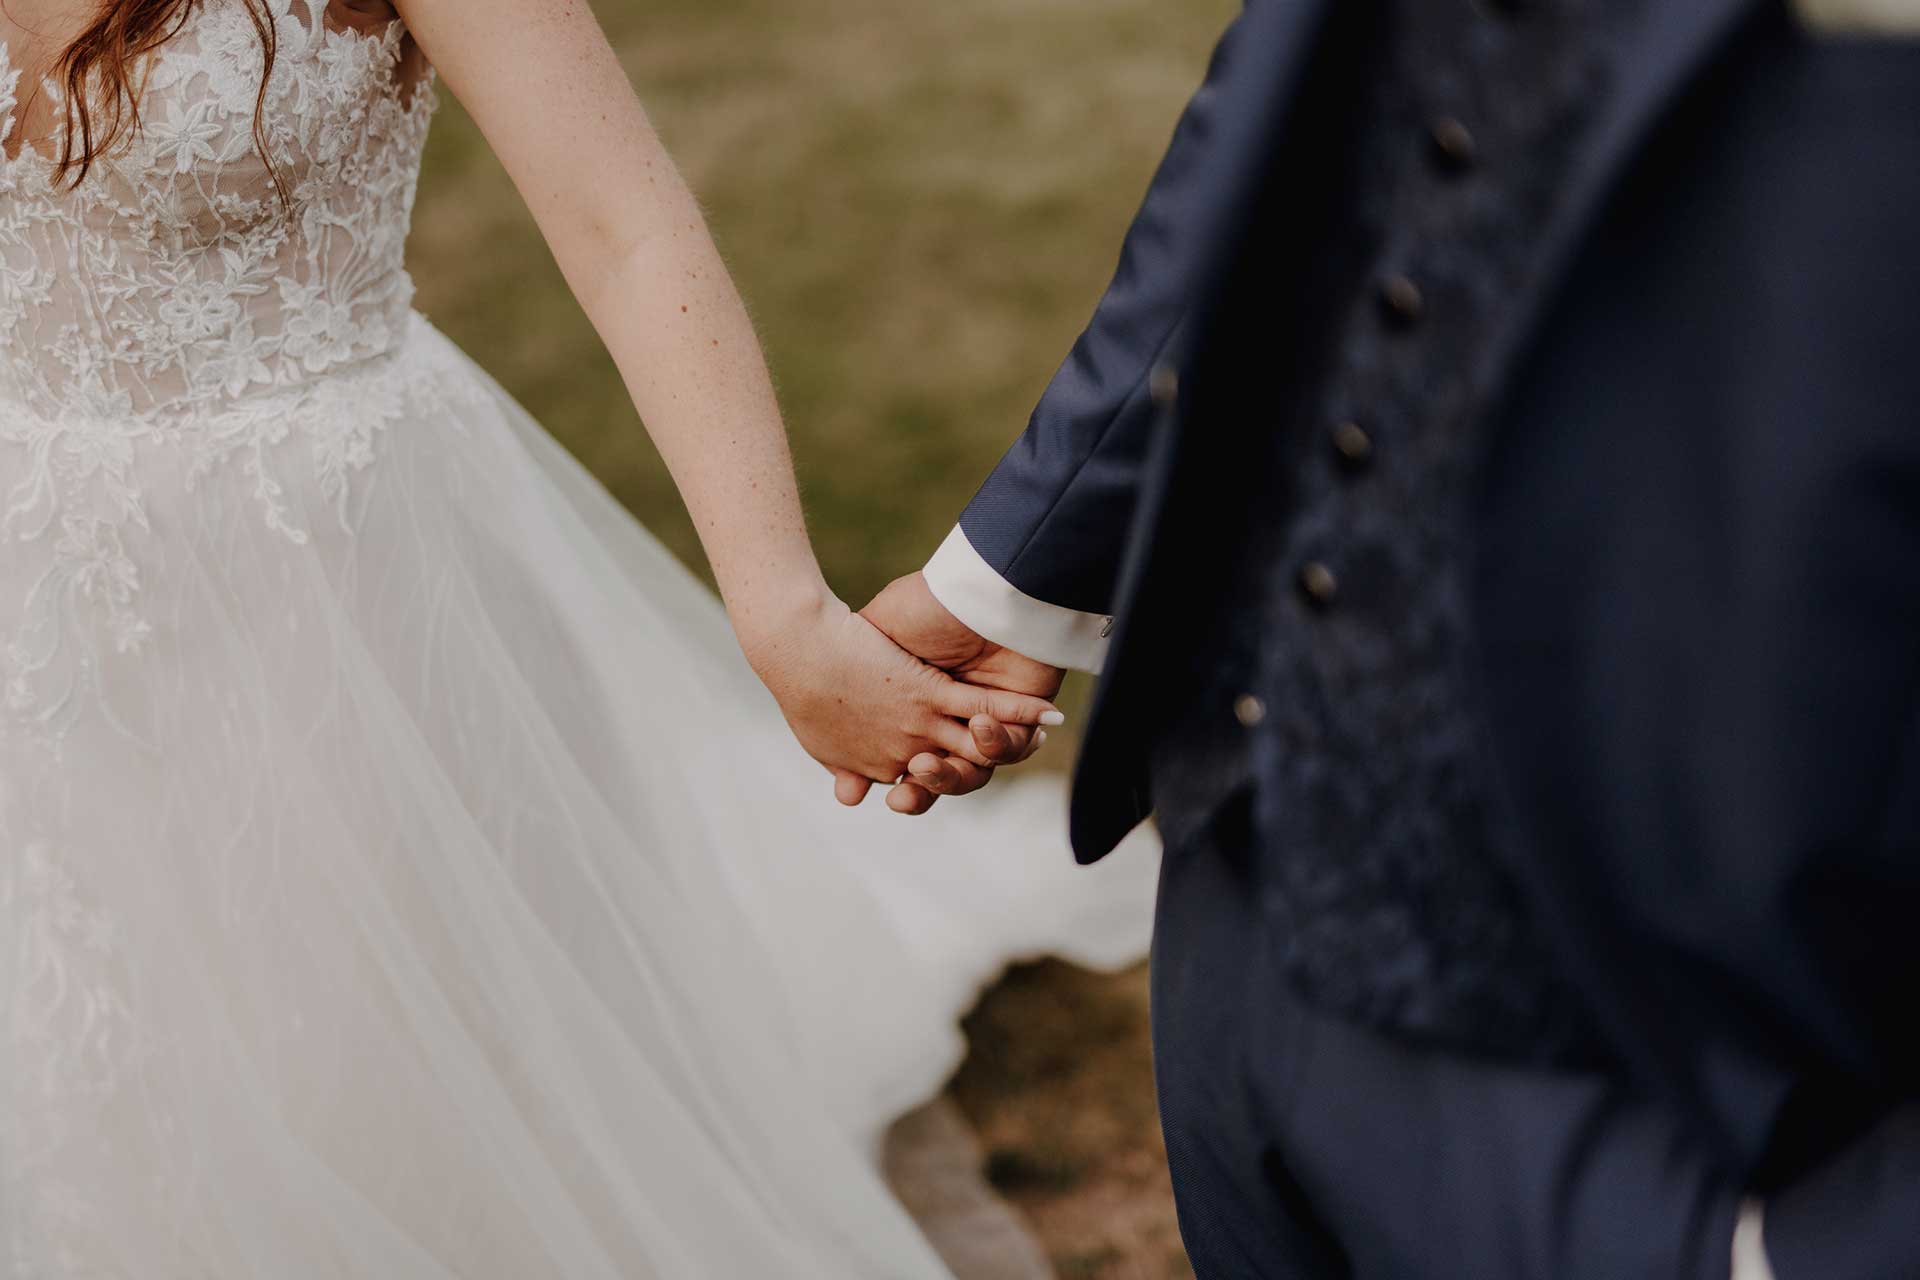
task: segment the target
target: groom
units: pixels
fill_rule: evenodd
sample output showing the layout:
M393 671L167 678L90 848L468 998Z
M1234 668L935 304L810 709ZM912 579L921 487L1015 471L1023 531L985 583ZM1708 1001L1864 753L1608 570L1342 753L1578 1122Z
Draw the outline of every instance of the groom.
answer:
M1249 0L1182 121L1125 244L1117 277L1030 423L930 564L869 605L868 617L929 661L1046 693L1064 666L1105 672L1076 780L1072 840L1087 862L1154 810L1166 844L1153 966L1155 1068L1184 1236L1200 1277L1820 1278L1920 1276L1920 722L1920 47L1917 0L1846 4L1752 0ZM962 765L923 760L890 801L907 812L985 781ZM983 725L999 757L1028 744Z

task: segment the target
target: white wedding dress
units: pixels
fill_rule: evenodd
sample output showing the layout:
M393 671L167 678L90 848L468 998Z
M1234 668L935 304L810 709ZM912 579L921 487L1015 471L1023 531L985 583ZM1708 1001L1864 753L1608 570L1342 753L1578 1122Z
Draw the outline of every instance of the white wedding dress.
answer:
M402 252L436 84L401 76L401 25L337 30L304 0L273 0L279 50L261 119L295 205L285 217L251 137L262 51L242 0L204 0L149 65L141 134L67 193L34 148L0 161L0 1213L8 1276L217 1280L940 1276L941 1265L875 1172L877 1138L888 1119L936 1091L961 1051L955 1018L1009 957L1048 950L1103 967L1145 954L1156 853L1150 840L1085 873L1067 855L1059 781L1016 777L916 822L831 804L827 775L797 749L739 653L717 603L486 375L412 307ZM0 46L0 137L11 132L20 74Z

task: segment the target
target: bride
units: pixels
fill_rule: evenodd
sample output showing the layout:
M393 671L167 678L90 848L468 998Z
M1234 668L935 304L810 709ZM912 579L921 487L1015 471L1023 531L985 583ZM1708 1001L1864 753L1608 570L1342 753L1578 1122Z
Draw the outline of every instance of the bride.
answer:
M835 808L785 728L839 777L845 801L917 764L969 788L1056 716L1046 701L955 681L910 659L832 597L806 540L782 430L756 341L704 226L583 0L10 0L0 11L0 1050L0 1212L8 1277L193 1277L920 1277L944 1272L873 1168L880 1129L936 1089L960 1052L955 1016L1009 956L1048 949L1111 966L1145 951L1153 851L1078 873L1063 850L1060 790L1039 777L905 832L877 809ZM402 257L421 153L442 76L500 154L625 379L695 518L725 599L725 612L491 380L414 309ZM888 802L916 812L929 796L907 784Z

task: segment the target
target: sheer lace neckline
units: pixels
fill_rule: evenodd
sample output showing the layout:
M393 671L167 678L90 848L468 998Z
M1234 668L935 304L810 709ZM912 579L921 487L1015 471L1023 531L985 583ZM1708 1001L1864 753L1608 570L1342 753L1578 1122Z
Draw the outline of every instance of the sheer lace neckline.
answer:
M373 46L383 79L406 110L411 111L423 97L432 98L437 79L436 69L428 62L413 79L402 81L399 71L405 55L406 28L400 16L365 28L348 25L333 26L325 0L267 0L267 6L283 35L291 28L302 33L302 44L317 41L323 46ZM0 173L12 173L26 165L50 177L57 161L40 142L24 137L24 121L15 119L19 83L25 80L25 68L14 65L11 39L0 35ZM252 29L243 5L229 0L199 0L175 34L150 54L150 66L176 55L193 24L236 15ZM57 113L66 95L51 74L40 75L38 89ZM277 58L284 59L287 53L283 44ZM58 136L43 141L55 145ZM11 136L17 130L23 135L16 140ZM297 10L306 7L305 17Z

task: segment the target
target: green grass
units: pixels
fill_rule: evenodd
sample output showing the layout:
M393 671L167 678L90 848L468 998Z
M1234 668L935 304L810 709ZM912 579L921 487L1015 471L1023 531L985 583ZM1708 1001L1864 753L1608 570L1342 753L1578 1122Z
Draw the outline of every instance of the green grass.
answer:
M1024 421L1109 279L1121 236L1213 42L1236 6L1229 0L974 0L945 4L871 0L601 0L595 6L653 118L701 199L757 322L781 391L815 541L834 587L856 607L890 578L920 565ZM704 569L693 531L604 351L571 297L510 183L451 93L443 87L409 248L420 308L493 373L683 560Z

